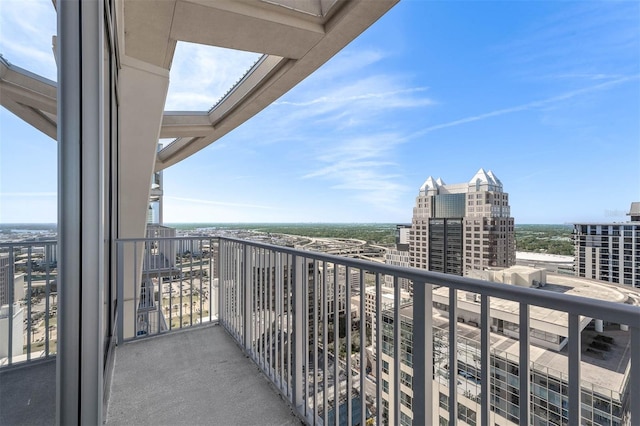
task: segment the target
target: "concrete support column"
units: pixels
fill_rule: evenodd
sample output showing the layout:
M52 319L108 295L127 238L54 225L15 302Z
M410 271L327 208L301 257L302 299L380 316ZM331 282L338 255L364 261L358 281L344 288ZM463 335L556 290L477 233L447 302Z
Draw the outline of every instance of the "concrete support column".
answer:
M602 333L603 331L603 320L599 319L595 319L595 331L599 333Z
M169 71L129 57L122 57L121 62L122 67L119 72L120 114L120 134L118 150L118 213L119 221L118 238L145 238L146 223L152 179L155 166L158 142L169 81ZM135 330L134 324L135 300L140 291L144 244L138 243L136 247L131 243L124 246L123 260L124 294L123 306L124 312L124 338L132 337Z
M82 2L75 0L57 1L58 55L58 175L58 211L59 267L58 288L59 300L56 402L56 421L58 425L102 424L104 357L103 339L104 251L105 232L104 211L105 166L104 109L104 0Z

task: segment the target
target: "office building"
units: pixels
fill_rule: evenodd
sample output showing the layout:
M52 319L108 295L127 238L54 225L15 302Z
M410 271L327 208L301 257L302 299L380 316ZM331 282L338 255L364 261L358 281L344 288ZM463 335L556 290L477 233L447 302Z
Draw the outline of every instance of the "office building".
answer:
M457 275L463 275L470 270L480 270L490 267L507 267L515 264L515 244L514 219L510 215L508 194L504 192L502 182L490 171L486 172L481 168L468 183L445 184L442 179L434 180L431 176L426 180L420 189L413 212L412 226L410 234L410 266Z
M491 404L490 424L514 426L520 424L546 425L551 424L568 424L567 408L568 404L567 381L569 366L567 358L568 322L566 314L544 308L533 307L530 312L530 341L529 354L532 392L530 421L519 421L518 303L491 298L490 352ZM449 367L449 288L441 287L433 291L433 318L434 410L441 424L448 424L449 374L457 374L458 425L479 425L480 379L480 301L476 294L463 291L457 291L457 367ZM579 327L582 344L581 390L583 402L579 424L621 425L628 421L629 360L630 334L626 324L605 323L597 318L581 317ZM395 403L395 383L400 385L400 419L396 419L394 410L385 409L384 417L389 424L412 424L413 394L413 304L405 304L400 311L400 377L396 379L394 369L394 314L392 309L382 312L382 373L383 407L393 407ZM531 287L540 292L553 292L577 295L614 303L638 305L640 301L640 292L627 293L618 287L595 281L568 276L547 274L543 269L518 267L480 272L486 274L483 278L509 286Z
M388 249L384 257L385 264L395 266L404 267L408 267L410 263L409 242L411 227L411 225L399 224L401 225L396 225L396 230L395 247L392 249ZM411 281L405 278L398 278L398 284L404 291L411 291ZM385 276L384 286L390 288L394 287L394 278L389 275Z
M9 254L5 253L0 254L0 307L9 303L10 293L10 286L13 282L13 278L11 272Z
M575 250L574 271L576 276L594 279L636 287L640 287L640 202L633 202L629 211L630 221L622 223L584 223L574 224L573 234Z

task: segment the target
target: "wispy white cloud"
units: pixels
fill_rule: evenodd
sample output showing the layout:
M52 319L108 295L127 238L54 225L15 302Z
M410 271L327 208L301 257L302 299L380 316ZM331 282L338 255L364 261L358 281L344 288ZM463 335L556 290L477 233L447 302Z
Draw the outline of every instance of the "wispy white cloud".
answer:
M382 209L388 209L409 189L399 182L402 177L399 166L394 160L396 147L404 141L403 136L395 134L385 134L375 135L367 134L360 137L341 140L338 146L334 146L317 156L317 160L322 166L303 175L302 179L322 179L330 183L332 189L350 191L353 198Z
M638 80L640 76L633 76L620 78L595 85L572 91L556 96L519 105L476 115L440 124L430 126L416 132L411 135L412 138L418 137L436 130L453 127L477 121L479 121L504 115L533 109L545 107L583 95L615 86L634 80Z
M508 55L509 61L515 66L507 70L529 79L552 78L557 75L573 76L576 80L589 79L593 76L636 72L638 67L637 60L637 53L640 48L640 41L637 31L640 13L640 4L635 1L608 2L604 1L593 1L589 2L573 2L556 13L534 21L530 26L521 28L521 34L511 38L508 42L494 48L497 52Z
M189 203L204 204L220 206L235 207L241 207L262 209L271 210L277 210L277 208L272 206L258 205L252 204L240 203L217 201L202 199L190 198L170 196L165 196L164 199L167 200L172 200L185 202Z
M400 118L408 113L427 109L437 103L427 95L428 87L414 84L411 77L398 72L390 72L387 66L377 67L388 55L381 51L367 50L342 53L299 87L268 109L262 119L269 125L263 128L256 144L263 145L285 142L302 144L305 148L300 161L306 166L300 175L301 179L325 183L329 189L344 192L341 196L362 202L373 208L387 211L393 208L399 198L409 190L403 183L404 177L398 161L398 147L407 140L406 129Z
M260 54L184 42L178 42L175 52L170 75L170 85L165 110L208 110L230 89L259 58Z
M400 76L385 74L377 74L356 79L351 79L343 84L337 83L332 85L330 90L321 85L304 91L302 96L277 102L275 106L288 107L285 123L289 127L291 122L306 123L310 120L320 120L325 123L330 122L339 123L343 128L346 122L352 126L372 121L374 117L394 110L424 107L434 105L434 101L424 95L427 87L406 87Z
M332 59L314 74L314 80L320 81L323 80L334 80L337 78L344 78L345 75L351 75L372 65L382 60L388 55L380 50L374 49L351 49L343 52Z

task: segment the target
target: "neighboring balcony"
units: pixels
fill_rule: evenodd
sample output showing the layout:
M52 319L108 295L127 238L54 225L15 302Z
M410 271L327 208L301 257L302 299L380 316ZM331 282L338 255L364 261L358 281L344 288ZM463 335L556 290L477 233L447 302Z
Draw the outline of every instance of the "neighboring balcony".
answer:
M116 242L115 253L118 261L112 298L117 328L104 333L116 335L115 361L104 370L109 398L106 421L112 424L316 424L458 424L467 425L492 424L636 424L640 414L640 299L631 288L622 303L579 297L545 288L526 288L227 238L193 237L160 237ZM1 337L9 350L0 363L0 424L53 424L55 409L56 295L55 242L1 244L0 249L7 255L5 276L13 276ZM412 298L408 303L400 283L411 281Z

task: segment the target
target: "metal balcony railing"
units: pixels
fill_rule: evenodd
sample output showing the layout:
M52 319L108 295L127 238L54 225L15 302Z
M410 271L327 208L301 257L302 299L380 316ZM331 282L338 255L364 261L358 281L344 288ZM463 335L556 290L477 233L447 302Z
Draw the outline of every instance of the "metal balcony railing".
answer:
M50 357L56 353L57 341L57 241L37 241L35 242L0 243L0 368Z
M640 297L630 296L626 303L615 303L537 288L527 288L466 278L235 239L202 237L160 238L117 240L117 325L119 342L217 321L232 336L302 418L309 424L546 424L635 424L640 416ZM3 277L12 276L6 321L12 331L18 308L26 318L19 337L14 333L0 335L1 342L14 349L16 339L21 339L22 350L11 349L5 365L55 354L55 316L56 242L1 244L0 269ZM599 335L587 344L585 326L595 319L619 328L615 339L626 339L610 373L621 377L617 386L606 387L606 379L591 380L592 356L610 356L607 347L614 344L611 336ZM541 330L536 324L547 314L559 318L550 331ZM507 307L517 319L509 323L500 316ZM539 341L559 347L542 354ZM463 317L472 304L477 311L477 319ZM389 303L389 292L402 303ZM20 297L20 290L33 297ZM15 280L22 272L24 281Z
M534 424L541 421L563 424L631 424L640 417L640 307L592 299L541 289L527 288L375 263L220 237L219 247L220 289L220 322L244 349L296 410L310 424L495 424ZM627 362L621 387L613 390L581 379L581 371L592 367L583 361L582 329L593 317L628 329L630 355L619 362ZM518 339L498 339L500 330L494 324L492 302L507 301L517 308L518 323L510 326ZM393 276L395 300L401 300L400 279L412 281L413 299L412 304L382 308L381 286L386 275ZM565 361L565 368L543 364L544 357L531 358L535 339L555 341L566 348L556 351ZM540 332L531 326L538 316L554 312L560 315L559 322L565 324L566 336ZM459 323L458 307L461 303L458 291L474 295L470 302L478 305L479 319L463 325ZM443 317L432 310L434 289L443 292L450 298ZM375 310L366 313L363 295L375 298ZM378 331L370 336L366 332L373 321ZM336 302L332 296L344 294L345 303ZM510 351L494 345L494 341L510 346ZM360 277L355 283L349 278L355 274Z
M138 239L121 239L117 241L118 269L117 273L118 313L118 342L141 337L145 337L206 323L218 321L217 282L215 260L218 245L217 239L209 237L161 237Z

